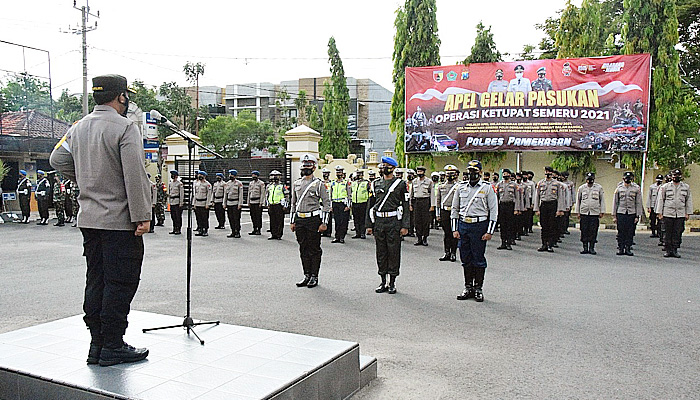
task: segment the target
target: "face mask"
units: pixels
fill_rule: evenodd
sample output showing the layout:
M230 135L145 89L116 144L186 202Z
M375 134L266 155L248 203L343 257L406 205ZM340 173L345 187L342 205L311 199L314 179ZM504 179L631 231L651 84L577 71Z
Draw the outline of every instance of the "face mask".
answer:
M313 174L313 168L302 168L301 170L301 174L304 176L309 176Z
M275 182L279 181L279 178L275 177L273 177L270 179L274 182Z
M258 177L257 176L253 176L252 179L256 181L258 180Z
M625 177L624 180L625 183L630 183L632 182L632 178L630 177Z
M455 176L453 174L449 174L448 176L447 174L447 180L449 181L453 181L455 180Z
M469 174L469 179L470 183L474 183L480 180L480 174L475 172Z
M336 174L337 179L342 179L342 174L338 174L337 176Z
M495 78L499 80L503 78L503 75L501 74L496 74L495 77L497 77Z
M548 179L552 177L552 174L550 173L545 173L546 178Z
M388 176L392 174L393 172L393 168L384 168L383 170L382 168L382 173L384 176Z
M503 175L503 179L504 181L508 181L510 180L510 176L506 175L504 177Z
M217 181L222 181L222 178L221 177L217 177Z
M588 177L587 182L592 183L594 182L594 178L589 178Z
M516 78L520 79L521 78L523 77L523 73L522 72L519 72L515 73Z
M675 176L671 179L673 179L673 182L680 182L682 177L680 176Z
M420 179L421 178L424 176L424 173L420 172L418 172L417 175Z
M204 180L204 177L200 175L199 177L198 175L198 179L200 180Z

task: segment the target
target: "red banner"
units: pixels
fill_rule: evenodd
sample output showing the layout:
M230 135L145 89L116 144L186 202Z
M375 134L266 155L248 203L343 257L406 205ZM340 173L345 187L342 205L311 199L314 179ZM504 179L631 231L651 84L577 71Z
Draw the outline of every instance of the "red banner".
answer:
M646 54L621 56L489 63L462 65L406 68L406 99L405 152L485 151L507 150L518 151L537 150L564 151L645 151L647 142L647 135L650 75L650 56Z

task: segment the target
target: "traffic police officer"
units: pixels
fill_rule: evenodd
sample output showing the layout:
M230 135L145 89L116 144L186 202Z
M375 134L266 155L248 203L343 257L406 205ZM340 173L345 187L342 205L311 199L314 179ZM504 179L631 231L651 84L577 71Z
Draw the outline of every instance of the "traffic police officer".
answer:
M375 290L376 293L387 292L391 295L396 293L395 281L400 272L401 256L401 237L407 234L409 225L408 207L409 195L406 183L398 177L394 177L393 173L398 164L394 158L384 156L381 160L380 172L383 176L373 182L370 189L372 194L367 214L367 233L375 236L376 257L381 283ZM387 287L387 274L389 278L389 282Z
M579 213L581 237L580 237L583 247L581 254L596 254L595 247L599 226L599 220L605 212L605 204L603 187L595 182L595 174L589 171L586 175L586 183L582 184L578 189L576 197L576 209Z
M658 218L657 219L656 205L659 189L663 184L664 177L660 173L656 177L656 181L649 188L647 199L647 211L649 214L651 233L651 238L658 238L657 230Z
M440 261L456 261L456 256L458 244L458 239L454 238L451 221L451 214L453 198L459 185L457 181L459 174L458 168L451 164L444 167L446 175L446 182L440 185L437 191L436 200L436 206L439 207L437 218L444 233L444 238L443 240L445 253L443 257L439 258Z
M351 238L356 239L366 239L366 219L367 207L369 199L369 182L363 178L364 172L363 170L358 170L355 172L357 179L352 182L351 189L352 196L351 200L353 218L356 234Z
M48 180L45 176L45 172L42 170L38 170L37 173L38 178L37 187L35 193L40 219L37 225L47 225L49 217L49 205L50 201L49 194L51 190L50 184Z
M317 165L317 158L311 154L304 154L301 158L301 172L302 176L293 183L291 195L291 217L290 230L295 233L300 250L300 256L303 268L304 278L296 283L296 287L307 287L311 288L317 286L322 254L321 243L321 233L326 230L331 204L324 182L312 176Z
M217 221L217 226L213 229L225 229L225 224L226 216L223 203L224 197L225 188L224 175L223 173L216 173L216 180L212 186L213 196L213 201L215 214Z
M284 209L287 203L286 197L287 195L287 190L284 185L280 180L282 175L279 171L273 170L270 174L270 182L267 186L266 191L266 195L264 201L264 206L267 206L269 215L271 236L267 240L281 240L283 234L284 220Z
M351 201L351 186L348 181L344 178L344 169L339 164L336 168L336 179L331 182L330 190L332 205L332 213L336 228L335 238L331 243L344 243L344 239L348 229Z
M251 172L252 180L249 184L248 191L248 202L250 209L250 214L253 227L253 231L248 233L251 235L261 235L262 223L262 204L265 193L265 183L259 179L260 172L256 170Z
M243 185L241 181L236 178L238 173L236 169L231 169L228 171L229 175L229 181L226 183L223 203L228 216L229 222L231 229L231 234L227 235L228 238L241 238L240 234L241 226L240 222L241 218L241 210L244 202L243 189Z
M623 174L623 181L618 184L613 196L613 206L614 220L617 224L618 235L617 233L618 249L617 255L624 255L633 256L631 248L635 231L636 225L643 213L642 196L640 186L633 182L634 175L632 171L628 171Z
M184 185L179 177L179 172L173 169L170 173L171 179L168 186L168 195L170 207L170 214L173 224L173 230L168 234L174 234L178 235L181 234L182 222L182 208L184 204Z
M197 181L194 183L193 194L194 199L193 204L197 221L197 232L194 236L208 236L209 220L209 208L212 203L212 186L206 179L207 173L201 170L197 172Z
M563 216L566 206L566 195L562 185L557 181L553 179L554 169L550 166L545 166L545 178L539 181L536 186L533 198L533 210L540 218L542 246L537 250L541 252L554 252L553 247L556 243L559 237L559 231L556 224L556 216Z
M496 189L499 200L499 206L498 221L500 222L501 244L497 249L501 250L505 249L512 250L511 244L515 244L516 228L516 215L522 211L521 206L521 194L515 181L512 180L512 172L508 169L503 169L502 174L503 179L497 184Z
M32 187L31 181L27 178L27 174L25 170L19 170L20 178L18 182L17 190L16 190L22 215L22 223L28 224L30 216L30 201L31 197Z
M685 221L689 220L689 215L693 213L693 207L690 186L682 181L682 171L676 168L672 173L672 182L662 185L659 191L656 208L659 218L664 221L666 231L665 252L664 257L671 257L680 258L678 251L682 240L682 236L685 226Z
M482 289L487 262L485 256L486 244L492 237L498 217L498 204L497 195L489 183L481 180L482 165L479 161L473 160L468 163L469 181L459 185L452 201L451 217L453 237L459 239L460 255L465 281L465 289L456 299L461 300L466 300L473 297L478 302L484 302Z
M415 220L415 229L417 241L414 245L428 246L427 238L430 233L430 227L431 213L435 208L435 201L434 182L425 176L426 168L423 166L416 167L417 177L412 180L410 195L412 202L411 208L414 212Z

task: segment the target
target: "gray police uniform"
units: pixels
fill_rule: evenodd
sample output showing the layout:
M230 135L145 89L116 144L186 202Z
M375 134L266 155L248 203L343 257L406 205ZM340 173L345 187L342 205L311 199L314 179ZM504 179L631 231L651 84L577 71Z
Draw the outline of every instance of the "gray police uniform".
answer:
M376 243L376 257L378 268L378 274L383 277L387 275L394 277L398 276L400 272L401 256L401 229L408 229L410 224L408 209L408 203L409 195L406 182L396 177L389 179L380 178L372 182L370 190L371 194L369 202L366 223L367 228L371 228Z
M495 80L490 82L488 88L487 87L487 92L507 92L508 90L509 82L505 80Z
M620 182L615 190L613 200L613 212L616 213L618 234L617 237L619 249L628 249L632 244L636 226L635 219L640 218L643 212L642 196L640 186L633 182L628 185Z
M451 217L452 203L459 184L458 182L454 181L453 182L447 181L439 186L436 197L436 204L439 209L440 224L444 233L444 243L445 253L457 255L456 254L459 239L454 238L451 223Z
M675 253L680 246L685 225L685 216L693 214L693 208L691 192L689 185L684 182L670 182L661 186L659 192L656 205L657 212L662 215L666 231L665 246L665 250L671 252Z
M194 199L192 203L194 207L197 224L197 230L201 233L206 233L209 228L209 206L212 202L212 185L205 179L201 180L197 179L194 184L193 191L193 195Z
M487 241L482 239L485 233L493 234L497 223L499 211L497 195L489 182L479 181L475 186L465 182L459 185L452 201L451 218L453 232L459 232L460 236L459 246L460 250L460 259L462 263L465 281L465 288L482 289L484 276L487 265L485 254Z
M585 245L594 247L597 237L599 226L600 215L605 213L605 204L603 187L597 183L590 184L584 183L578 189L576 199L576 209L580 216L581 242Z
M414 208L415 224L415 232L419 241L423 241L429 236L430 230L430 223L431 219L430 208L435 206L435 199L434 182L429 178L424 176L423 178L416 178L411 181L410 198Z
M656 182L650 185L646 203L650 211L649 215L651 232L652 232L652 237L657 237L657 229L658 221L656 209L656 204L658 196L659 189L661 185Z
M305 178L298 178L292 185L291 200L291 223L295 225L295 235L300 247L300 256L305 276L318 277L322 257L321 240L321 234L318 230L321 224L327 224L331 207L330 198L323 181L317 178Z
M253 180L249 183L248 192L248 204L250 208L250 214L253 227L253 231L250 233L259 234L262 228L262 205L266 189L265 183L262 180L259 179Z
M182 209L184 201L184 185L180 179L176 177L176 179L169 181L168 190L168 196L170 207L170 213L173 224L173 233L177 233L181 232L182 224Z
M237 179L233 179L226 182L225 187L223 202L225 206L229 221L229 224L232 230L231 237L240 237L241 223L240 225L241 215L241 211L240 207L242 207L244 201L243 190L243 183Z
M213 197L214 209L216 218L218 224L216 228L218 229L222 229L225 227L225 223L226 217L223 203L224 197L225 187L225 183L223 180L219 181L218 180L212 185Z
M557 181L553 179L542 179L537 183L533 199L533 211L540 212L541 238L543 246L552 247L557 241L559 234L556 223L556 212L565 212L566 206L566 194L563 186Z

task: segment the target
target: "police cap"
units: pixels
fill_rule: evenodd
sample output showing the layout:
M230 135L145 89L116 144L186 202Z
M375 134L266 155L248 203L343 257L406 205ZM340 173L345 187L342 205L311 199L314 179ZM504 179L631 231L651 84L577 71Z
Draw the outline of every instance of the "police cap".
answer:
M19 173L24 176L28 175L27 174L26 170L21 169L20 171L19 169Z
M595 173L593 172L590 172L586 173L586 178L595 178Z
M438 176L439 178L440 174L439 173L435 171L436 172L432 172L431 174L431 177L436 176Z
M522 65L518 64L514 69L515 72L522 72L524 71L524 67Z
M415 175L416 173L417 172L413 169L408 169L407 172L408 174L412 174Z
M634 173L631 171L626 171L625 173L624 171L623 178L631 177L634 177Z
M282 175L281 172L277 171L278 170L274 170L270 172L270 176L280 176Z
M42 170L37 170L37 174L40 175L45 175L45 172Z
M175 176L179 176L179 172L176 170L172 170L171 169L170 174Z
M444 167L444 171L449 172L453 171L454 172L459 172L458 168L455 165L449 164Z
M364 171L359 169L355 171L356 176L361 175L365 174L364 173Z
M553 168L554 167L549 166L545 166L544 168L545 172L549 172L553 173L555 172Z
M675 169L670 173L674 176L682 176L682 171L679 169Z
M327 174L328 173L329 175L330 171L330 170L326 168L323 168L322 171L323 174Z
M314 167L317 163L317 159L314 155L309 153L304 153L300 158L302 169L305 165L310 167L312 163Z
M92 88L93 92L117 92L126 91L131 93L135 93L137 92L127 87L127 80L124 76L113 74L109 75L103 75L94 77L92 80L93 87Z
M664 178L665 177L661 174L659 174L656 176L656 180L663 180Z
M376 176L376 172L373 170L369 170L368 175L371 176Z
M201 170L196 173L204 176L207 177L208 175L206 171L203 171Z
M381 162L392 166L395 167L399 166L398 165L398 162L393 158L391 157L385 156L381 158Z
M337 165L335 168L335 169L337 172L341 172L345 170L344 169L341 165Z
M259 176L260 174L260 172L256 170L253 170L251 173L251 175Z
M541 73L546 73L546 68L544 67L540 67L537 71L538 76Z
M507 169L503 169L502 173L505 173L512 174L511 170L506 168Z
M228 170L228 173L232 175L236 176L238 175L238 171L235 169L232 169Z
M482 169L482 165L480 161L476 160L471 160L467 165L467 170L476 170L480 172Z
M426 167L424 166L418 166L417 165L416 170L419 170L426 171Z

